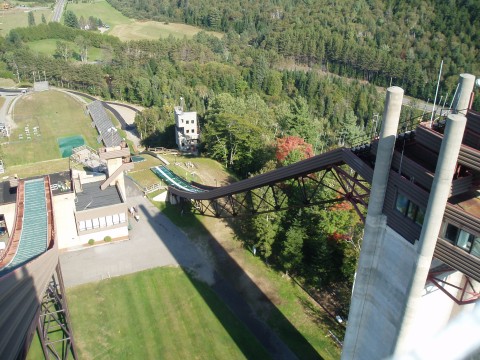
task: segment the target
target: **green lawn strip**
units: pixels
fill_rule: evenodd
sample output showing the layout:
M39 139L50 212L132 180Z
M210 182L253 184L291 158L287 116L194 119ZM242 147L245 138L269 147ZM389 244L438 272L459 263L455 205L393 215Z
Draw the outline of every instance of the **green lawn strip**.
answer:
M77 45L73 42L57 39L44 39L42 40L28 42L27 45L32 51L38 53L51 56L55 55L56 51L56 45L58 41L61 41L68 44L70 49L75 53L79 54L79 50ZM102 61L104 58L104 54L102 49L93 47L88 47L88 61ZM80 56L78 55L76 60L80 60Z
M4 176L10 176L17 175L21 178L25 178L34 176L43 175L49 174L57 172L65 171L69 169L69 158L63 158L57 159L34 163L21 165L11 166L6 165L7 167Z
M176 356L172 356L172 358L188 358L188 353L186 353L186 349L191 349L195 348L185 326L185 316L196 316L192 314L183 306L185 293L191 293L193 289L184 289L191 287L184 280L179 278L180 273L177 273L173 276L165 277L162 285L165 291L169 291L169 297L164 303L164 309L168 323L168 329L171 329L177 336L170 336L170 345L174 348L167 352L170 353L177 352ZM201 351L204 349L199 349L197 350Z
M77 348L82 359L131 359L135 358L150 359L184 359L196 358L201 359L224 358L232 359L255 358L252 354L260 354L262 359L268 357L256 340L215 295L207 285L194 279L179 268L157 268L138 273L68 289L67 294ZM242 339L240 345L234 342Z
M127 24L132 22L135 20L130 19L125 16L120 12L111 6L107 1L103 0L98 0L90 2L84 2L70 3L66 6L66 10L70 10L74 12L79 19L82 15L86 21L91 16L101 19L104 24L108 24L112 28L117 25L122 24Z

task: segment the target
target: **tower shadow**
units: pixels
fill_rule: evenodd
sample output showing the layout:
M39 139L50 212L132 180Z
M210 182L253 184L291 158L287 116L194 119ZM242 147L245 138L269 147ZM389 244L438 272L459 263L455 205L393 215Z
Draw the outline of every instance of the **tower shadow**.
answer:
M182 220L201 234L202 244L194 244L207 248L214 264L213 282L208 286L216 295L258 340L273 359L323 359L316 350L284 315L270 299L245 272L241 267L215 238L205 226L191 213L182 214ZM185 268L192 283L203 299L247 358L251 359L259 357L251 352L239 335L215 305L202 283L195 281L195 269L188 268L188 262L185 258L185 250L168 240L164 242L167 248L182 268ZM275 323L276 333L251 306L245 298L246 293L262 305L269 317ZM142 214L151 225L164 223L167 219L161 213L151 216L144 205L138 205L139 209ZM295 349L290 349L277 334L281 330L282 339L288 338L291 345ZM168 212L177 212L180 216L180 209L168 205ZM157 230L159 238L166 235Z

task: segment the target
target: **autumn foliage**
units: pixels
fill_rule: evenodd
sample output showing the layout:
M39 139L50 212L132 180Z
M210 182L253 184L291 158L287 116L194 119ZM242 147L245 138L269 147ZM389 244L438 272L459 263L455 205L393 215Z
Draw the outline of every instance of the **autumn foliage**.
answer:
M285 160L292 151L296 150L302 155L304 160L305 159L313 156L313 150L312 145L305 142L304 139L296 136L288 136L286 137L277 139L276 156L277 160L281 162Z

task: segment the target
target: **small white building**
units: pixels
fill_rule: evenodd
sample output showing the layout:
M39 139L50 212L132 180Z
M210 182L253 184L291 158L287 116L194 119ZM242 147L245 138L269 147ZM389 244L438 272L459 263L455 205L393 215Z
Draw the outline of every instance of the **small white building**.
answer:
M183 112L183 106L177 106L174 108L175 118L175 131L176 143L179 150L184 151L196 151L199 136L198 131L197 112Z

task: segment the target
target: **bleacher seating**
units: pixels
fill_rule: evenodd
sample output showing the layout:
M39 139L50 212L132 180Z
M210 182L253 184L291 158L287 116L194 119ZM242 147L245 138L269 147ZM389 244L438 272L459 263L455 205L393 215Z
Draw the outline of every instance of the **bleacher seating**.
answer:
M120 136L116 130L112 122L105 109L100 101L95 101L87 105L87 108L105 146L110 147L115 146L119 146L122 140Z

